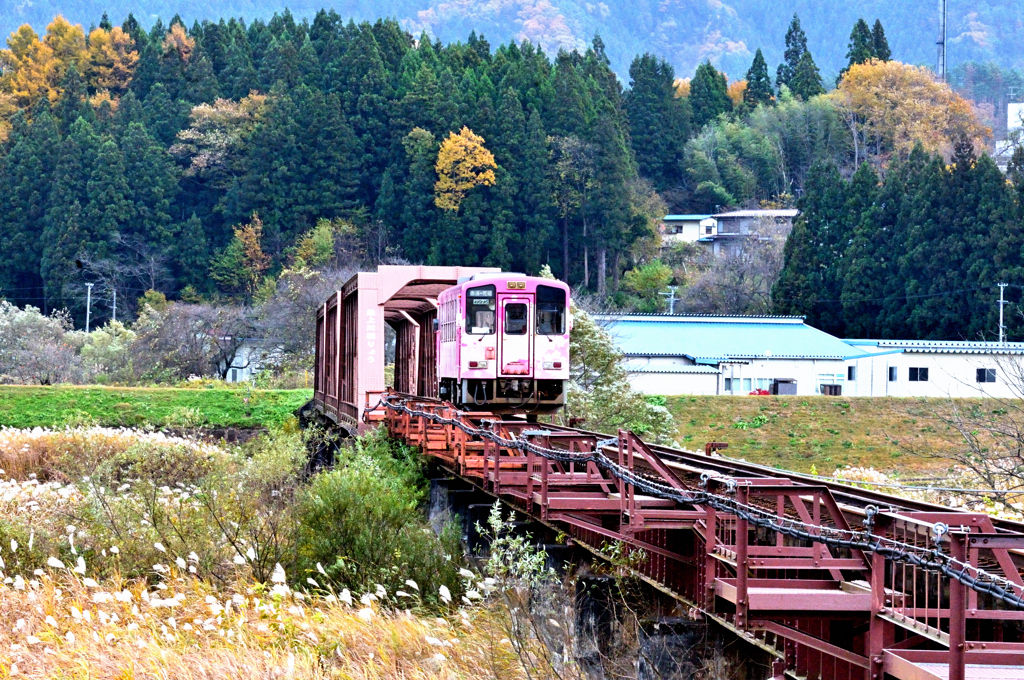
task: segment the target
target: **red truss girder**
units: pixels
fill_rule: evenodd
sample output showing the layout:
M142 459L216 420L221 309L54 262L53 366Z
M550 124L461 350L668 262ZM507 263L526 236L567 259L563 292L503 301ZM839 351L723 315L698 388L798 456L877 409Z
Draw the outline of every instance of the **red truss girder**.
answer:
M982 675L985 665L1000 665L1000 678L1024 677L1024 640L1020 638L1024 611L1004 607L953 580L847 548L836 549L753 526L742 516L647 495L592 462L561 462L471 436L461 428L383 407L369 414L370 421L383 421L391 435L420 448L453 473L597 553L618 540L644 555L638 570L646 582L700 610L727 627L777 654L776 676L882 680L883 674L913 680L934 678L934 664L946 664L941 677L956 680ZM1024 563L1024 533L998 533L987 515L952 511L939 513L882 511L874 518L873 533L913 545L934 547L932 529L939 521L952 528L939 550L1021 584L1020 564ZM766 477L704 478L709 492L733 491L737 502L823 531L858 529L864 523L864 509L838 504L829 487ZM498 420L491 414L458 412L452 405L428 398L405 403L412 409L459 421L468 429L485 428L507 441L520 436L544 448L583 453L593 452L600 442L595 434L560 428L541 430L536 424ZM615 445L602 448L606 456L631 471L683 492L697 489L700 465L666 461L631 432L619 431Z

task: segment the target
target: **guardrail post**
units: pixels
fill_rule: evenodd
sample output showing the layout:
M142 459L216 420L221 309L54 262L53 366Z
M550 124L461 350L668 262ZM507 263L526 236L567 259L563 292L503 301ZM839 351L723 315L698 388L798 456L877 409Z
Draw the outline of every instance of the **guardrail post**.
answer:
M548 478L550 462L547 458L541 458L541 519L545 521L548 519ZM546 436L541 438L542 444L545 448L550 448L549 443L549 437Z
M620 528L620 534L623 531L622 526L624 518L626 514L626 482L618 477L615 477L616 486L619 492L620 508L620 514L619 518ZM620 429L618 433L617 449L618 455L618 464L621 470L624 466L625 458L624 454L625 440L626 433Z
M533 505L533 489L534 483L533 479L535 462L535 455L532 450L528 448L527 451L527 463L526 467L527 475L527 509L532 511Z
M630 535L634 534L639 523L637 520L637 487L629 483L626 487L629 492L629 496L626 507L630 515ZM628 443L626 451L626 463L631 473L637 468L634 462L634 455L636 452L636 435L629 431L627 441Z
M737 487L737 502L741 508L737 515L736 528L736 562L737 568L736 591L736 624L739 629L746 630L748 622L748 521L742 514L742 506L747 506L748 496L747 485L742 484Z
M717 560L714 555L717 538L717 518L716 511L712 506L707 506L706 511L705 541L704 596L704 607L706 612L713 613L715 601L715 578L717 570Z
M492 441L495 459L495 473L492 488L493 492L496 497L500 497L501 483L501 445ZM500 438L502 433L500 425L493 422L491 428Z
M948 680L965 680L966 624L966 598L965 585L958 580L950 578L949 658ZM966 562L966 546L967 534L951 531L948 535L950 540L950 554L953 559L961 563Z

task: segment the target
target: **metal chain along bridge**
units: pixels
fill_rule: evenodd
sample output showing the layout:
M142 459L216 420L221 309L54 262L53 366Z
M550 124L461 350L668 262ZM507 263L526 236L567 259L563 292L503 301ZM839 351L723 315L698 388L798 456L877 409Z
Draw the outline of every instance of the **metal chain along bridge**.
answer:
M366 412L369 422L383 422L392 435L423 450L451 472L599 554L611 542L620 541L644 555L637 569L645 581L776 655L775 677L826 678L972 678L1024 678L1024 579L1024 535L1017 524L995 521L985 514L953 511L839 484L800 480L799 476L731 460L648 445L629 431L610 439L578 430L496 419L487 412L467 413L434 399L385 393L378 408Z
M631 432L621 431L614 437L477 411L463 411L429 393L429 334L432 292L463 269L397 266L388 283L384 274L359 274L322 308L318 321L318 359L313 410L336 426L349 431L383 425L395 437L422 450L448 472L601 557L608 545L620 542L641 558L629 561L647 584L772 656L775 678L945 680L1024 678L1024 525L978 513L961 511L726 458L647 444ZM383 388L383 320L397 327L396 382L401 392Z

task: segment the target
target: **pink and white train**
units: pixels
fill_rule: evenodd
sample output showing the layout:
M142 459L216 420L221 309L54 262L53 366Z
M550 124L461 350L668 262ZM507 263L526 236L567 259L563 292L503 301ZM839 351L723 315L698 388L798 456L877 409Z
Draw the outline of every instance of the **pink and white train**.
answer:
M442 292L438 297L436 336L439 397L471 410L486 410L498 413L524 413L528 415L556 411L564 405L566 387L569 377L569 337L571 323L568 285L559 281L513 273L483 273L459 280L458 284Z

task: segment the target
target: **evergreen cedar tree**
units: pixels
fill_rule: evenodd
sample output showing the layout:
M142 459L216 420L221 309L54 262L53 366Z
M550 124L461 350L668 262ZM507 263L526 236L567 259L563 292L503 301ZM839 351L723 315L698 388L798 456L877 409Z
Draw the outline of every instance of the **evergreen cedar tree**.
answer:
M861 18L856 23L850 35L847 54L848 64L841 72L837 79L837 83L842 80L842 76L848 71L851 66L868 62L872 59L876 59L880 61L890 61L891 54L881 21L876 19L873 28L869 28L865 20Z
M693 113L695 126L701 127L713 120L723 113L731 111L733 107L727 92L727 83L724 74L720 73L711 65L710 61L706 61L699 65L690 84L690 93L689 98Z
M774 100L774 93L766 62L760 48L758 48L751 66L746 75L747 86L744 92L744 101L751 106L756 106L760 104L771 104Z
M801 58L807 50L807 41L806 36L800 24L799 17L794 14L785 37L785 46L784 59L777 69L776 85L780 90L782 85L788 86L794 75Z
M872 43L874 52L873 57L881 61L889 61L891 58L891 52L885 34L883 27L880 20L876 19L872 29Z
M776 82L777 86L780 90L783 85L787 86L792 94L806 101L825 92L820 74L811 54L807 47L807 39L798 17L795 13L785 38L786 46L783 63L778 67Z
M630 70L630 89L625 95L625 106L628 118L632 144L641 175L651 181L657 190L663 191L682 185L684 178L684 169L679 160L683 155L686 141L692 136L693 114L690 97L676 98L675 93L675 76L672 65L647 53L633 61Z
M798 205L802 210L785 249L785 266L772 294L777 314L805 313L809 324L840 336L859 337L991 339L998 317L997 305L992 304L995 282L1020 276L1024 268L1021 252L1024 241L1017 226L1022 218L1020 192L1022 154L1018 154L1007 179L986 154L975 158L971 141L961 140L949 165L917 146L906 160L895 162L882 181L866 163L848 180L843 180L833 165L818 165L813 170ZM1010 318L1010 333L1024 332L1020 319Z

